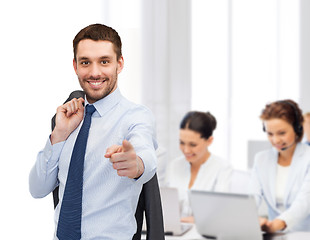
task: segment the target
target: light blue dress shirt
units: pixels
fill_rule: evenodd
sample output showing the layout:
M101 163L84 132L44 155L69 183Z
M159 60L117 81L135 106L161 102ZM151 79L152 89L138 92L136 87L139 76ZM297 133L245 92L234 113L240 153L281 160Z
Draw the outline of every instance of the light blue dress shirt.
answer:
M136 226L135 213L138 200L143 184L152 178L156 170L156 158L155 151L157 144L155 137L155 124L154 117L150 110L143 106L132 103L123 97L118 88L115 91L104 98L94 103L96 110L92 117L92 121L90 129L85 157L84 170L82 219L81 229L82 231L82 239L93 240L105 239L106 240L130 240L136 231ZM41 198L49 194L59 184L59 197L60 201L55 210L55 228L57 228L58 220L72 151L77 135L82 123L80 123L79 127L73 131L66 141L51 145L49 138L45 147L38 155L35 165L30 173L29 180L30 191L33 197L37 198ZM145 170L141 177L137 180L118 176L109 159L104 157L107 148L113 145L121 145L124 139L127 139L134 147L137 154L143 161ZM55 235L53 239L58 239Z

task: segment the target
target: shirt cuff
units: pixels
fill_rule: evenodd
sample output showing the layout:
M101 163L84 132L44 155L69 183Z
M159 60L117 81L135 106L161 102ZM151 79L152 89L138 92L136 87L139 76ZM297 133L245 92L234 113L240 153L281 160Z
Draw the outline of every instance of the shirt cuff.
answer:
M156 157L155 152L154 150L154 155L149 151L142 151L136 154L141 158L141 159L144 165L144 171L140 177L135 180L138 182L143 182L143 184L149 181L154 175L156 171Z
M43 150L44 157L46 161L48 164L53 166L53 165L57 164L60 155L62 151L63 147L65 143L65 141L56 143L57 144L52 145L49 137Z
M285 222L286 226L286 228L282 231L286 232L290 230L295 224L293 218L288 215L289 214L284 213L275 218L278 219L279 219Z

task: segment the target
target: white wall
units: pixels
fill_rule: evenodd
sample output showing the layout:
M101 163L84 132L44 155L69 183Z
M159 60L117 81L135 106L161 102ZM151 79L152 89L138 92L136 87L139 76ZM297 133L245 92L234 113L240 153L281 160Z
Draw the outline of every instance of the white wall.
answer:
M310 70L309 64L310 62L310 43L309 45L310 39L310 1L306 0L300 0L300 89L299 87L300 95L300 103L304 111L310 112Z
M193 66L192 73L193 88L192 93L192 109L212 112L218 120L218 126L214 133L215 138L211 148L212 153L220 156L232 164L236 169L247 169L247 148L249 140L265 140L266 136L262 131L262 124L259 118L261 111L267 103L279 99L289 98L299 101L299 58L300 54L299 43L299 2L294 0L256 0L212 1L197 0L192 1L193 9L193 29L192 36L193 40L192 59Z
M151 0L142 1L142 28L141 32L142 36L142 62L141 66L142 74L142 84L143 88L142 97L142 103L151 108L155 115L157 122L158 144L168 152L164 161L169 161L180 154L179 147L179 123L186 112L190 110L191 96L191 20L190 1L186 0L159 0L155 1Z

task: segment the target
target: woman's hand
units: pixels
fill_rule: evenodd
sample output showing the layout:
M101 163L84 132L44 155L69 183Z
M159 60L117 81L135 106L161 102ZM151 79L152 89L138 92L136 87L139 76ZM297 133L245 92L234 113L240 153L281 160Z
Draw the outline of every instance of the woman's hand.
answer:
M286 228L286 224L285 221L279 219L275 219L271 221L265 218L261 218L260 216L259 221L262 231L264 231L268 233L273 233L277 231L284 230Z
M187 217L183 217L181 218L181 222L186 223L194 223L194 217L193 216L189 216Z

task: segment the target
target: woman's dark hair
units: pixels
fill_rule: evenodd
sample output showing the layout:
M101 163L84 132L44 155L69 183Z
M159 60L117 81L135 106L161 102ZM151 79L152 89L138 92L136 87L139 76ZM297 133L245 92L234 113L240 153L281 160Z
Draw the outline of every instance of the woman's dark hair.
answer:
M217 123L215 117L209 112L205 113L205 112L194 111L190 111L185 115L180 124L180 129L189 129L196 132L200 134L202 138L207 139L211 136L212 136L214 130L215 130Z
M260 116L260 119L264 121L267 120L278 118L283 120L291 124L297 136L296 142L300 142L302 140L303 134L303 127L302 125L304 120L302 112L297 103L292 100L288 99L284 100L276 101L266 105L262 112ZM265 132L265 128L263 124L263 129Z

